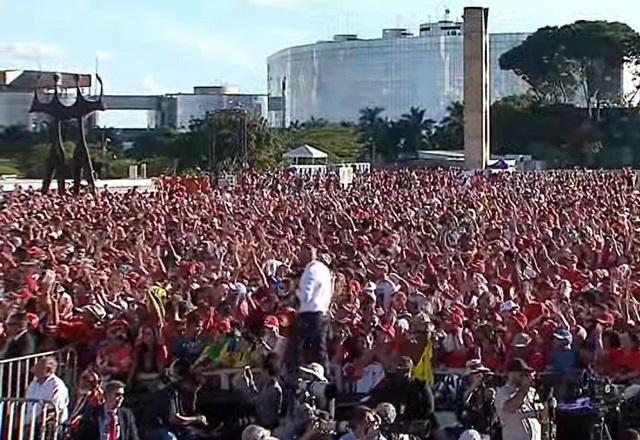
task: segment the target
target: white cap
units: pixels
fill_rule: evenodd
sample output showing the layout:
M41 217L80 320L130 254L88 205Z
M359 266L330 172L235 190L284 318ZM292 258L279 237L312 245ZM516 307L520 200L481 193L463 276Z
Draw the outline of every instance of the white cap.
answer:
M519 306L513 301L510 300L505 302L500 305L499 313L501 314L510 313L515 310L519 309Z
M470 430L464 431L459 438L459 440L482 440L482 437L478 431L474 430Z
M405 319L400 317L394 326L400 330L407 332L409 331L409 322Z

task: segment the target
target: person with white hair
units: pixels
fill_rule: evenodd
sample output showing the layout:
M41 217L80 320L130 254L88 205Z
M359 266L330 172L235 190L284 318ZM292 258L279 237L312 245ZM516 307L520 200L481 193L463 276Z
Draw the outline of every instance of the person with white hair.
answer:
M57 361L52 357L46 357L39 360L34 367L33 373L35 377L27 389L25 398L34 401L45 401L50 402L55 408L58 418L59 423L64 423L68 418L68 413L70 401L68 389L63 380L56 375L57 365ZM26 424L30 423L34 410L28 407L27 410ZM35 410L36 414L43 410L41 405Z

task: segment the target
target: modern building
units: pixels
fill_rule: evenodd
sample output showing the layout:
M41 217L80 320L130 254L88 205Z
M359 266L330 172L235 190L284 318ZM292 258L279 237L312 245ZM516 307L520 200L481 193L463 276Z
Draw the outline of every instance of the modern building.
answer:
M163 95L105 95L105 105L108 111L148 110L148 128L170 128L183 130L188 128L191 121L195 118L203 118L209 113L221 110L245 110L248 114L258 117L266 117L266 100L264 95L254 94L243 94L234 89L221 86L199 86L194 88L193 93L183 93Z
M221 86L202 86L194 88L193 93L160 95L104 95L106 111L147 111L148 128L162 128L187 129L191 120L195 118L201 118L214 111L228 109L241 110L258 117L266 117L266 99L264 95L254 94L244 94L235 89ZM23 126L30 130L37 130L43 127L41 123L47 117L29 113L34 91L37 87L39 93L50 94L53 90L55 72L0 70L0 129L12 126ZM61 90L61 100L71 105L75 99L76 73L60 73L61 80L57 87ZM92 74L79 74L79 84L83 94L90 95L92 91ZM101 113L97 113L89 120L89 124L100 124Z
M44 115L29 113L35 88L44 94L51 93L55 85L54 80L55 72L11 70L0 70L0 129L12 126L22 126L35 131L46 118ZM60 81L57 86L61 91L61 100L70 104L75 100L76 74L70 73L59 73ZM92 84L92 76L85 74L79 74L79 84L82 92L88 94Z
M452 102L463 100L463 24L449 21L421 24L418 36L405 29L384 29L381 38L361 39L356 35L335 35L332 41L322 41L312 44L284 49L268 57L269 122L273 126L287 126L292 122L320 118L335 122L356 121L362 108L378 106L385 109L384 115L390 118L398 118L413 106L425 108L430 119L438 120L445 115L447 106ZM527 91L527 84L514 74L499 68L500 56L526 39L527 33L490 34L491 96L493 100Z

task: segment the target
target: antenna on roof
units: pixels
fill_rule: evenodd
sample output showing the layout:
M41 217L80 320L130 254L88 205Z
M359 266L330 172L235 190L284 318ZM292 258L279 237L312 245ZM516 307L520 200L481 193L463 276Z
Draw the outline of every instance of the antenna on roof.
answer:
M444 13L444 21L450 21L450 16L451 12L449 8L447 7L446 6Z

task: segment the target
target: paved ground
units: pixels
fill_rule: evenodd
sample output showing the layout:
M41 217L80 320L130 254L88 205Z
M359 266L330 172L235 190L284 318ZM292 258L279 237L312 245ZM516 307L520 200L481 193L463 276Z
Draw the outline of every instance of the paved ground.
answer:
M96 181L97 188L104 189L105 187L111 191L126 191L135 187L147 191L154 189L153 180L151 179L112 179L110 180L100 180ZM41 180L33 179L0 179L0 190L3 192L9 192L14 191L16 187L40 189L42 184ZM57 182L53 181L51 185L51 190L57 190ZM73 182L68 179L67 184L68 189L72 186Z

